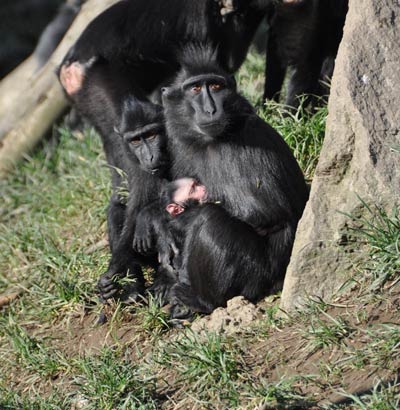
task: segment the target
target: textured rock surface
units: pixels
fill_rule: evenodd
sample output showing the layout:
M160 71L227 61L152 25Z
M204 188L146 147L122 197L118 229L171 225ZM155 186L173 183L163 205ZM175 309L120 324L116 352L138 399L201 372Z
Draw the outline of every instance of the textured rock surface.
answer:
M299 226L283 290L281 307L287 311L301 304L306 295L316 295L329 298L343 281L348 267L346 260L346 242L343 237L346 226L351 221L340 212L356 214L363 212L358 196L370 204L380 204L389 210L395 204L399 204L400 180L400 0L350 0L349 10L333 76L326 135L312 187L310 198Z

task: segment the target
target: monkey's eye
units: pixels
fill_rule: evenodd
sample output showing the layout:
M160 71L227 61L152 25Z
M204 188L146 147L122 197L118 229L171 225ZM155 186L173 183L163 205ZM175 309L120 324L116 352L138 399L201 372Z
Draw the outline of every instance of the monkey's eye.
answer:
M202 87L200 86L202 85L195 85L191 87L191 91L196 94L200 92Z
M157 136L157 134L153 133L155 134L150 134L145 137L146 140L154 140Z
M217 83L214 83L210 85L211 90L216 91L218 91L222 89L223 87L222 85Z
M135 145L139 145L141 143L141 139L140 136L135 136L137 137L133 137L130 141L131 144Z

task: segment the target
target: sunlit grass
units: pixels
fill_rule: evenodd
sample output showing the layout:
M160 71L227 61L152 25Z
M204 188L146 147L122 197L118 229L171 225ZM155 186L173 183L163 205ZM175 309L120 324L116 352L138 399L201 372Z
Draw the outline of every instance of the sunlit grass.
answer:
M362 218L348 215L358 225L349 232L354 236L358 244L365 245L367 254L363 259L360 267L365 275L365 279L369 282L369 287L371 291L380 289L389 282L393 282L392 286L400 280L399 276L400 270L400 211L396 206L389 212L382 207L376 204L371 206L361 199L359 200L362 206L363 214Z
M269 101L263 107L259 109L259 115L281 134L291 149L301 168L307 180L311 182L317 165L325 134L325 126L327 114L327 107L322 107L312 110L306 110L300 105L298 109L294 111L281 104Z
M396 374L400 358L399 326L395 323L371 324L369 315L364 308L331 312L332 306L321 299L313 302L303 312L284 319L279 314L279 300L264 306L263 318L250 329L231 336L215 333L198 335L189 330L173 329L168 322L166 312L151 296L138 305L127 307L115 302L106 307L108 322L100 328L94 324L103 305L98 302L95 287L99 275L107 269L109 249L94 246L106 236L106 210L110 193L110 179L100 140L91 129L82 137L74 137L67 128L55 129L54 137L16 167L7 180L0 182L0 295L13 293L17 296L0 310L0 408L36 410L71 409L204 409L278 409L307 408L324 409L306 389L311 385L317 390L330 386L350 400L339 408L353 410L390 410L400 405L397 381L376 383L361 397L349 388L343 389L339 379L348 372L379 372L383 369L390 374ZM237 77L240 89L257 107L258 113L282 135L294 153L308 181L312 180L324 136L327 108L293 111L280 104L261 102L264 66L263 57L252 53ZM371 294L383 296L386 288L395 289L399 271L399 215L396 209L391 213L370 205L352 234L367 250L368 258L359 271L370 285ZM82 353L74 346L65 347L59 329L86 318L89 313L91 322L84 327L87 334L99 329L110 339L111 346ZM287 329L291 332L287 340L295 339L298 345L288 364L282 363L273 348L286 349L285 341L276 347L274 337ZM302 355L307 359L314 354L321 354L315 373L292 377L292 361ZM127 327L131 333L123 342L118 331ZM364 303L351 298L349 304ZM330 357L333 350L339 357ZM387 311L395 308L388 304Z

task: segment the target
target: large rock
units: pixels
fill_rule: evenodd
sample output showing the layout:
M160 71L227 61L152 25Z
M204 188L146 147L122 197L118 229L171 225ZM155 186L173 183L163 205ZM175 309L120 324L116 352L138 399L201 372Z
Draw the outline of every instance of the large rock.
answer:
M400 0L350 0L349 10L333 76L326 136L313 182L309 201L299 225L291 259L284 285L281 307L286 311L302 304L306 296L313 295L329 298L346 278L349 268L346 250L349 245L345 239L346 226L351 222L343 213L360 215L364 212L358 196L369 204L379 204L388 209L399 203L400 181Z

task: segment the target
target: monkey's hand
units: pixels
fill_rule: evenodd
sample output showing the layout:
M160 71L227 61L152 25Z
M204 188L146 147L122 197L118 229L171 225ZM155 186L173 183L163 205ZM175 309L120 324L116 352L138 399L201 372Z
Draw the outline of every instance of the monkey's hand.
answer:
M190 308L178 301L172 301L170 311L170 319L169 323L174 327L182 328L191 323L194 319L195 314Z
M147 254L155 251L155 237L153 227L152 225L148 223L146 219L137 220L132 246L135 251L141 254Z
M164 306L170 302L170 293L172 286L176 283L177 279L177 272L170 266L160 266L155 277L152 285L148 289L149 292L154 295L154 298L159 301L160 305Z

